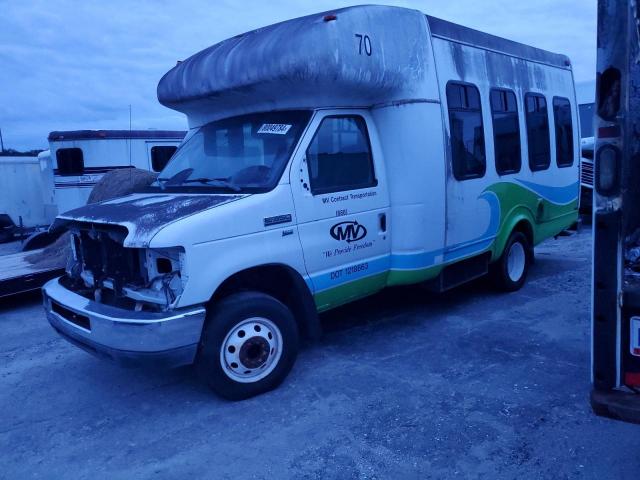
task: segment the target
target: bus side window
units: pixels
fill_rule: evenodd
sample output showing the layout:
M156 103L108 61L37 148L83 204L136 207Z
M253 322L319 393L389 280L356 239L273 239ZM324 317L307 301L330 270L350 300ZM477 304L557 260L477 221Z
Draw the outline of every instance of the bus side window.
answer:
M571 106L570 101L566 98L558 97L554 97L553 104L556 143L556 162L558 167L569 167L573 165L574 161L573 140L572 117Z
M491 89L490 96L494 137L494 146L496 170L499 175L503 175L517 173L521 170L521 146L518 110L516 96L513 91L501 89Z
M446 88L447 101L449 114L452 163L454 177L458 180L464 180L483 177L486 171L486 159L481 104L478 88L473 85L449 82Z
M545 97L541 94L527 93L525 96L525 104L529 161L529 165L532 172L549 169L550 164L550 140L548 110Z
M59 175L67 176L82 175L84 172L83 150L79 148L61 148L56 151L57 170L55 173Z

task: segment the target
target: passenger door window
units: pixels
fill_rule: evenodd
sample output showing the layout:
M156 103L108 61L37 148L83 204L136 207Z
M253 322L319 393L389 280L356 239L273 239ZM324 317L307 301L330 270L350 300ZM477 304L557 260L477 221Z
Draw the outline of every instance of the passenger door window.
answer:
M366 124L363 118L359 116L333 116L324 118L306 152L311 189L313 195L372 187L376 185L371 149Z
M513 91L498 89L492 89L490 94L492 115L494 142L494 151L496 170L499 175L513 174L519 172L521 168L521 147L519 121L516 97Z
M548 111L546 100L543 95L529 93L525 95L528 152L529 156L529 164L531 171L537 171L549 169L550 164L550 141Z
M571 106L570 102L567 98L554 97L553 102L556 150L556 162L558 167L569 167L573 165L574 161L573 136Z
M446 88L447 101L449 114L451 147L453 174L457 180L462 180L483 177L486 170L486 160L484 136L480 95L478 89L473 85L454 83L449 82Z

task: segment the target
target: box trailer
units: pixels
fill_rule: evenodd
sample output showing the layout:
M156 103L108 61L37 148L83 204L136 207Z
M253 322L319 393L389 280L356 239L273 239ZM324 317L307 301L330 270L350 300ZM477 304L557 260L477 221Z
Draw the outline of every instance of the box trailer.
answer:
M216 392L231 399L246 398L277 386L294 364L300 338L316 338L321 332L317 313L365 297L391 285L420 284L441 291L489 273L502 290L515 291L523 285L537 244L569 227L578 218L579 152L578 112L569 58L469 29L407 8L360 6L299 18L240 35L203 50L171 69L158 83L159 102L188 115L190 133L155 183L143 193L74 210L58 217L55 227L71 229L74 258L65 275L43 287L48 321L62 336L90 351L123 362L149 361L174 365L196 362L200 373Z
M92 189L105 173L113 170L133 167L158 172L166 165L185 135L185 131L145 130L83 130L79 131L53 131L48 136L50 149L39 154L37 158L11 157L0 157L0 190L8 193L0 198L0 241L13 239L18 232L31 234L23 244L23 252L10 255L0 256L0 298L41 288L47 281L64 273L64 269L52 265L56 262L40 262L34 265L28 260L29 256L39 254L41 249L57 239L60 232L50 231L49 226L58 213L77 208L86 204ZM3 206L8 213L3 213Z
M150 130L81 130L79 131L52 131L48 137L51 157L53 161L55 202L59 214L86 204L91 190L107 171L133 167L156 172L162 170L184 137L186 132L182 131Z
M44 201L43 192L47 189L46 178L43 173L40 160L36 157L14 156L0 156L0 202L0 241L7 241L12 239L20 226L25 230L31 230L36 227L48 226L56 215L48 216Z
M48 180L45 155L39 153L38 157L0 157L0 229L0 243L14 240L17 235L24 235L39 229L43 232L55 217L55 213L48 207L47 200L51 200L52 184ZM21 252L13 254L0 256L0 298L6 296L41 288L47 281L60 276L65 269L49 266L34 267L26 258L36 252Z
M4 193L0 199L0 241L11 240L18 231L31 233L35 230L45 231L58 214L86 204L92 189L105 173L112 170L132 167L157 172L163 169L187 132L182 131L150 130L82 130L78 131L53 131L48 137L50 149L42 152L37 157L0 157L0 190Z

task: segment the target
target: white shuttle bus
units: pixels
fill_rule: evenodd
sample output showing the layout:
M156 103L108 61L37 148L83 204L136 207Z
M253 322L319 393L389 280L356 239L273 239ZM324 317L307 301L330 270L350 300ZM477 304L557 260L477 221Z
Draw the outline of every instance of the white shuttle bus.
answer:
M50 133L48 138L54 170L54 194L58 212L62 213L86 204L91 190L104 174L110 170L133 167L158 172L162 170L184 137L186 132L180 131L146 130L81 130L79 131L55 131Z
M154 184L143 192L77 209L57 217L56 227L72 230L73 259L64 276L45 285L45 307L50 324L64 337L87 350L123 362L181 365L194 362L212 389L229 399L245 398L272 389L286 377L296 358L299 339L317 337L321 331L317 313L365 297L391 285L422 284L441 291L488 273L507 292L523 286L537 244L569 227L578 216L579 172L578 112L569 58L476 31L408 9L379 6L360 6L294 19L231 38L198 53L175 66L159 81L159 102L187 115L191 132Z

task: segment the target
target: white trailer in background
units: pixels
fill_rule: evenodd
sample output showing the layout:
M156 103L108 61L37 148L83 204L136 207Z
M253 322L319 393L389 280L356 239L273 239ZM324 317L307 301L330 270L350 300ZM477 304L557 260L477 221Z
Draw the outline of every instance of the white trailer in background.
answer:
M10 240L18 230L29 232L39 228L46 229L58 214L86 204L91 190L107 171L131 167L158 172L164 167L184 137L186 132L182 131L143 130L132 131L110 130L54 131L48 137L50 149L42 152L36 157L13 156L0 158L0 242Z
M40 169L43 183L42 196L43 205L47 222L47 226L50 225L53 220L59 212L58 208L55 202L54 179L54 168L50 150L46 150L38 154L38 158L40 165Z
M49 233L47 229L57 214L85 205L92 189L105 173L114 169L134 167L157 172L163 168L176 150L186 132L149 130L141 131L52 131L49 137L50 150L42 152L37 157L0 157L0 242L12 239L16 232L36 232L22 246L27 250L41 248L57 238L56 234ZM36 251L28 251L0 257L0 297L7 296L39 288L48 280L60 275L65 270L55 266L33 266L26 258Z
M13 239L16 233L27 233L39 229L43 234L55 217L56 211L53 204L53 183L52 170L46 152L42 152L36 157L0 157L0 241L8 241ZM36 252L30 251L0 256L0 298L39 288L48 280L60 274L65 270L53 265L34 266L26 258Z
M48 225L54 220L56 212L45 209L44 191L52 193L51 184L47 183L46 178L43 174L43 167L38 157L9 156L0 158L0 241L6 241L12 238L20 226L27 229Z
M142 130L83 130L79 131L55 131L50 133L48 138L53 165L54 191L58 214L86 204L91 190L106 172L117 169L133 167L156 172L161 171L175 151L185 135L186 131Z

